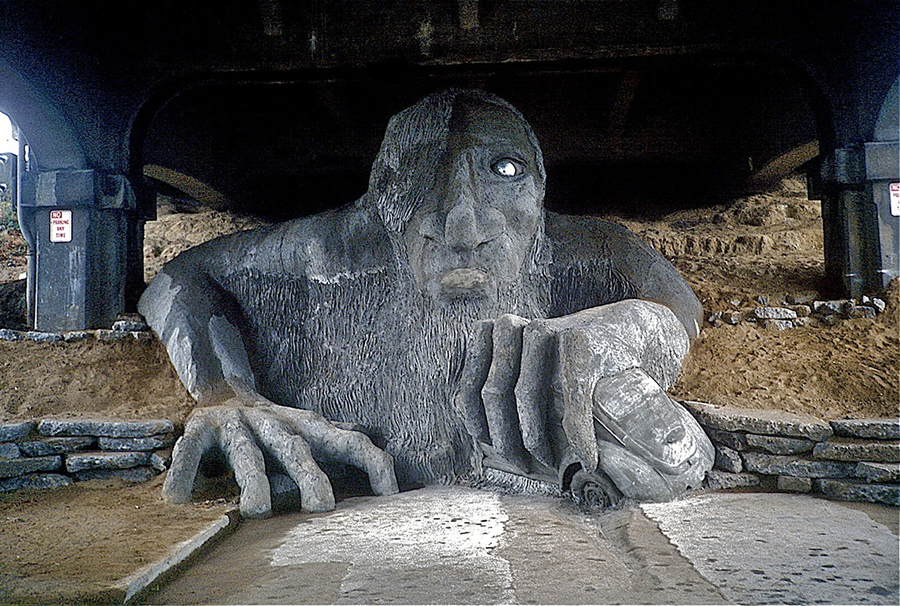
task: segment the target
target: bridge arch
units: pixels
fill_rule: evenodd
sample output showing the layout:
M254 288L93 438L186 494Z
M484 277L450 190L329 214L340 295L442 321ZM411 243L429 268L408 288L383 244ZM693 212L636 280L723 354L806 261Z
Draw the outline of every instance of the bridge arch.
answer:
M18 127L27 139L32 156L40 170L67 170L87 168L86 156L71 127L63 117L43 96L34 85L25 79L0 57L0 111L9 117Z

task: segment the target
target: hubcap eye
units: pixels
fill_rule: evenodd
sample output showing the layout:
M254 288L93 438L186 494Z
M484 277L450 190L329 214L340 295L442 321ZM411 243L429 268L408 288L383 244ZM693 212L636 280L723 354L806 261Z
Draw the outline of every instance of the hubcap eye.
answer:
M515 161L507 158L499 159L491 165L491 170L496 174L503 177L513 177L520 174L521 170Z

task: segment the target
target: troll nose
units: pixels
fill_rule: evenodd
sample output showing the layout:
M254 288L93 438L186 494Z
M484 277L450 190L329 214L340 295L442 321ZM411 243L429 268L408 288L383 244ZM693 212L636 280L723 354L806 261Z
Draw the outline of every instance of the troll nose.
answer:
M445 222L444 231L444 240L446 245L454 249L471 250L477 247L481 242L475 210L471 201L461 201L448 211Z
M504 214L498 210L486 205L478 205L471 201L465 201L458 204L449 210L444 221L443 237L445 245L456 251L473 251L481 245L495 240L506 232L507 224Z
M437 203L441 211L434 213L423 229L433 239L441 239L444 245L459 252L473 251L479 246L496 238L506 230L506 219L503 213L491 206L483 191L478 186L472 160L469 154L462 154L450 163L450 167L445 175L443 184L438 191Z

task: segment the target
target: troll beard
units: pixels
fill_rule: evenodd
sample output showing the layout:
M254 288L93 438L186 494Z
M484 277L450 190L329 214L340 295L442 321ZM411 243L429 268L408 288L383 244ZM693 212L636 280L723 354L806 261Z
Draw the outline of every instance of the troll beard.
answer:
M473 441L466 431L462 415L453 407L452 394L465 362L467 343L480 321L512 313L528 318L545 316L546 279L541 274L526 274L484 296L434 299L418 289L400 264L379 271L327 282L303 278L243 273L232 276L229 287L245 310L247 340L251 345L249 353L260 392L275 403L316 411L332 421L354 424L394 457L398 481L408 484L449 483L469 475L476 468Z
M462 411L456 410L452 396L459 381L466 358L467 347L481 321L495 319L504 313L513 313L527 318L544 317L546 306L535 294L547 291L543 288L527 288L521 279L497 288L485 296L459 296L435 299L416 289L410 281L405 281L405 296L392 297L390 316L395 319L393 326L381 333L380 346L394 367L383 369L369 386L373 393L374 406L357 412L356 418L379 445L394 456L400 482L449 483L469 475L477 468L473 439L466 430Z

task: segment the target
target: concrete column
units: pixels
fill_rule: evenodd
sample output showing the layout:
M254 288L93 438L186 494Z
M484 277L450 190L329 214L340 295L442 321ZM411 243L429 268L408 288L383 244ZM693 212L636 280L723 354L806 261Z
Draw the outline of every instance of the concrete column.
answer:
M896 140L867 143L865 149L867 186L864 194L872 200L876 210L875 223L876 221L880 253L874 270L877 274L877 284L882 288L886 287L891 280L900 277L900 143Z
M141 243L132 241L139 236L133 193L125 176L104 174L91 170L62 170L29 174L24 184L20 202L22 229L33 243L34 267L29 270L29 295L33 302L32 319L35 330L54 332L110 327L117 314L125 310L126 283L134 268L134 248Z
M893 279L900 276L900 140L900 78L896 78L886 95L876 95L869 91L862 91L859 98L868 99L866 103L849 103L834 116L834 123L839 134L836 148L825 155L817 178L820 185L811 197L822 199L825 237L826 273L833 283L840 286L844 295L855 297L880 291Z
M900 165L896 142L839 148L826 157L821 170L822 185L811 197L822 199L825 243L826 271L829 281L839 289L843 295L856 298L882 290L891 279L900 275L900 255L898 249L900 226L900 212L895 201L892 209L889 189L891 183L900 183Z
M882 285L886 286L891 280L900 276L900 76L895 81L885 97L876 120L872 141L864 146L865 166L868 190L878 210L877 216L880 248L880 266L877 271L880 275Z

